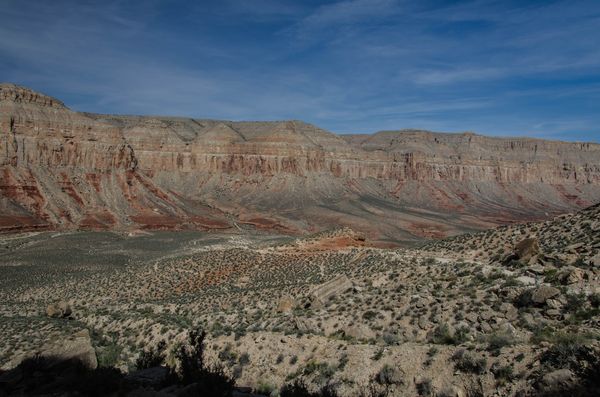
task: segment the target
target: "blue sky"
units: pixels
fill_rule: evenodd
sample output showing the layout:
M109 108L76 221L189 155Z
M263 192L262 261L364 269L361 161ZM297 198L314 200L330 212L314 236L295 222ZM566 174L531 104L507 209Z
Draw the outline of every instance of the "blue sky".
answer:
M212 1L120 0L87 1L83 0L0 0L0 80L24 85L59 98L74 110L107 113L172 115L237 120L301 119L338 133L368 133L386 129L419 128L441 131L473 131L489 135L519 135L568 140L600 141L600 1L431 1L361 0L325 1L229 0Z

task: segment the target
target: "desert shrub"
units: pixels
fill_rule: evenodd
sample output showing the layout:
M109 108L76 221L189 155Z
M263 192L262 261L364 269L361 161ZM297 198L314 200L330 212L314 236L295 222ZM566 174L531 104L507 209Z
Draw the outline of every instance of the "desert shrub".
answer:
M589 295L588 299L592 307L596 308L600 307L600 293L594 293L590 295Z
M399 344L399 340L398 336L392 333L387 333L387 332L383 334L382 338L385 344L389 346L390 345L397 345Z
M561 368L568 368L577 373L581 371L581 367L598 359L593 349L577 340L563 339L549 348L540 355L540 363L549 367L558 369Z
M416 387L418 395L424 397L428 397L432 395L433 393L433 388L431 379L427 378L416 383Z
M178 371L172 370L172 375L177 379L177 383L185 385L191 385L190 390L200 395L223 396L227 396L231 395L234 385L234 381L224 374L222 368L206 368L204 361L204 343L206 336L206 331L196 329L189 332L188 343L190 347L181 346L176 353L176 357L179 363L179 367Z
M370 321L376 318L377 314L377 313L371 310L367 310L369 311L364 312L362 316L364 320Z
M583 310L587 301L587 298L585 294L567 294L566 299L567 297L567 302L565 306L564 305L564 310L570 313L574 313L578 311Z
M322 383L330 379L335 373L337 368L332 366L325 362L321 362L309 361L306 365L302 371L304 375L314 375L316 383Z
M271 394L275 389L276 387L272 384L263 380L260 380L257 386L254 391L258 394L267 395L267 396Z
M322 389L316 392L310 392L305 384L301 379L297 379L291 384L284 385L280 392L280 397L336 397L337 393L332 385L329 384L324 386Z
M114 367L118 361L121 353L122 349L119 345L113 343L100 349L99 349L97 357L98 361L98 365L101 367L106 368Z
M242 366L246 365L250 363L250 357L248 353L244 353L242 354L241 354L238 360L238 363Z
M453 336L452 337L452 342L454 345L458 345L463 343L467 341L468 340L468 336L470 331L468 327L464 326L457 328Z
M453 344L454 339L449 327L447 324L441 324L436 327L433 331L430 338L433 343L438 344Z
M478 374L482 374L486 372L487 364L487 360L483 357L477 357L472 353L468 352L463 349L461 349L453 354L452 359L455 363L455 368L461 372Z
M376 380L379 384L384 385L403 384L404 382L403 377L403 373L398 368L385 364L376 375Z
M224 362L229 365L233 365L236 361L238 358L237 354L233 351L231 346L230 344L226 344L220 352L219 351L218 358L223 362Z
M513 380L513 373L514 369L512 365L508 365L504 366L497 364L499 363L494 363L490 369L493 374L498 381L502 384L509 381Z
M520 308L532 306L533 303L532 298L532 290L524 290L514 299L513 303L515 307Z
M146 369L162 365L165 359L165 349L166 345L164 341L160 341L154 349L142 351L135 363L136 370Z
M377 350L371 358L372 360L376 361L380 360L383 356L384 352L384 350L385 349L381 348Z
M343 353L340 357L339 363L338 364L338 368L339 370L343 370L346 366L349 361L349 359L347 353Z
M469 333L469 329L466 327L459 327L456 331L452 332L451 328L446 324L439 324L433 331L429 336L430 342L437 344L459 345L465 342Z
M515 341L514 337L508 334L504 333L495 333L488 336L487 341L488 343L487 350L497 355L503 347L515 345Z

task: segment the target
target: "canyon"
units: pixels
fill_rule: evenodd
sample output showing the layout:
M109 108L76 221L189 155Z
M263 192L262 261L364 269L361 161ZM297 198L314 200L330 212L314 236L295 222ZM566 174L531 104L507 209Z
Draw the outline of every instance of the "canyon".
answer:
M586 207L600 201L600 144L551 141L529 138L488 137L470 133L438 133L416 130L384 131L368 135L337 135L301 121L244 122L155 116L130 116L83 113L70 110L59 100L13 84L0 84L0 232L83 229L134 232L145 229L237 231L241 229L297 235L345 226L364 233L373 244L384 246L413 243L430 238L440 238L514 222L538 220Z

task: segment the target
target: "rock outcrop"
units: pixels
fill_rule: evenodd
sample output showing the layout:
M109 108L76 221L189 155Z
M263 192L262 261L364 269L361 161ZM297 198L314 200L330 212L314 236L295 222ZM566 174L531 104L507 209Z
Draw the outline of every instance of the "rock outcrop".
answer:
M289 233L312 232L338 226L348 226L380 241L407 241L444 236L516 220L537 219L590 205L600 199L600 144L570 143L524 138L493 138L470 134L445 134L411 130L379 132L373 135L339 136L300 121L264 122L237 122L164 117L118 116L71 112L61 101L16 85L1 84L0 97L0 230L15 230L50 228L134 229L139 228L226 228L238 225Z

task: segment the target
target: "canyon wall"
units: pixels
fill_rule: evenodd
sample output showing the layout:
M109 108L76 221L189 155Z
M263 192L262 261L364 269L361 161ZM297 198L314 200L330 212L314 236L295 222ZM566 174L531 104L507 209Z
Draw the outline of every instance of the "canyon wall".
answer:
M572 143L523 138L491 138L470 133L446 134L412 130L380 132L372 135L336 135L301 121L263 122L239 122L163 117L121 116L72 112L56 99L10 84L1 84L0 89L0 230L16 230L54 228L104 228L108 229L167 228L221 229L247 227L291 233L311 232L342 225L360 229L381 242L413 241L425 237L439 237L517 220L535 219L600 202L600 144Z

